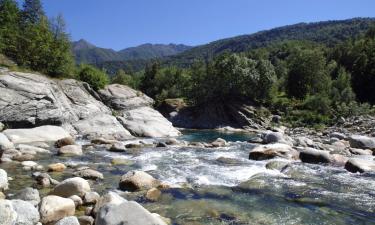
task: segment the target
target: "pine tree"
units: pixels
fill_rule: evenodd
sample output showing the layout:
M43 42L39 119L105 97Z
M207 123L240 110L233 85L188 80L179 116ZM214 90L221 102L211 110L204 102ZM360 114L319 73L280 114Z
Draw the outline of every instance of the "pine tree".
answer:
M24 24L38 24L42 19L45 15L44 11L43 10L42 4L40 0L25 0L24 4L23 5L22 20Z
M13 0L0 0L0 51L12 59L16 58L17 50L17 41L19 33L19 18L20 12L18 8L17 3Z

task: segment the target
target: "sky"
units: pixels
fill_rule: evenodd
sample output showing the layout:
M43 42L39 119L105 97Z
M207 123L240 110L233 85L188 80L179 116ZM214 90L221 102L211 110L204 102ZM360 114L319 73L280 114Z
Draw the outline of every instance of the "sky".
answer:
M68 30L73 40L84 39L98 46L118 50L146 43L158 43L167 44L171 43L191 45L198 45L224 38L245 34L249 34L259 31L296 23L346 19L356 17L375 17L375 0L248 0L43 0L44 9L49 17L63 14L67 24Z

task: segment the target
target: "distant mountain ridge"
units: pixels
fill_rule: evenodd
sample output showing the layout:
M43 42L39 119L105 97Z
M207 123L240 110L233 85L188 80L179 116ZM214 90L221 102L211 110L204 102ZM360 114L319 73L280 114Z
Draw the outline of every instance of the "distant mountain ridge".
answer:
M109 61L117 61L140 60L145 60L157 58L161 58L178 54L193 47L181 44L167 44L169 45L161 44L145 44L135 47L128 48L118 51L111 49L101 48L94 45L83 39L72 43L72 49L77 63L86 63L98 65L98 64Z

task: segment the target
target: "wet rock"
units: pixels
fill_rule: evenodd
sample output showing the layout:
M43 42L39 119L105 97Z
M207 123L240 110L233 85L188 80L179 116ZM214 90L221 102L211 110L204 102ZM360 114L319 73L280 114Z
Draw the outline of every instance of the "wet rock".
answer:
M223 164L232 165L237 165L241 164L241 161L237 160L239 159L231 158L224 157L220 157L216 159L216 161Z
M80 216L79 218L78 216L78 220L80 224L81 225L93 225L94 223L94 218L90 216Z
M35 155L27 154L18 154L14 156L13 155L12 160L20 162L29 161L31 161L35 159Z
M328 151L318 150L310 148L307 148L302 151L301 151L299 156L302 162L309 163L317 164L322 163L328 163L332 162L332 158Z
M59 184L51 191L50 195L54 195L62 197L69 197L73 195L77 195L81 197L84 196L85 193L90 191L91 189L89 184L85 179L78 177L73 177L75 178L70 178L63 181Z
M128 143L130 144L126 144L125 147L128 148L141 148L142 146L142 144L138 143Z
M133 225L167 225L159 216L152 214L137 203L132 201L128 201L130 202L125 202L119 205L108 204L102 207L98 213L95 222L96 225L118 225L122 224Z
M2 192L0 192L0 200L2 200L6 198L5 194Z
M150 189L156 187L160 184L160 182L145 172L141 171L129 171L129 172L122 176L119 184L119 188L122 190L129 191L134 191L145 190Z
M214 147L225 147L227 144L226 140L225 140L221 138L218 138L210 144Z
M205 146L203 143L199 142L192 142L188 145L190 146L202 148L206 147Z
M348 138L347 137L345 134L337 132L334 132L330 134L331 139L332 138L336 138L340 140L344 140Z
M179 145L180 143L177 139L173 138L170 138L168 139L164 142L168 145Z
M0 132L4 130L5 129L5 125L4 124L0 122Z
M46 149L29 145L23 144L19 144L17 147L18 150L23 154L28 154L35 155L39 153L45 154L50 153L50 151Z
M286 158L291 159L289 158L293 158L294 153L292 148L288 145L285 144L275 143L276 144L260 145L251 150L249 154L249 159L256 160L266 160L271 159L277 157Z
M97 144L101 145L112 144L117 143L119 142L115 140L111 140L103 138L96 138L92 140L91 141L92 144Z
M83 205L83 201L82 198L76 195L72 195L74 196L70 196L69 199L73 200L74 203L76 207Z
M64 218L64 217L73 216L75 213L75 205L73 201L73 200L66 198L59 197L59 196L50 195L43 198L40 207L39 211L41 219L40 221L44 224L46 224L56 222Z
M1 169L0 170L0 191L3 191L8 189L8 179L7 172L5 170Z
M100 198L100 195L96 192L87 192L84 196L83 201L84 199L84 204L87 205L95 205Z
M57 148L60 148L67 145L75 145L75 142L73 138L71 137L67 137L62 139L61 139L55 142L54 146Z
M12 200L13 209L17 214L16 224L19 225L34 225L38 222L40 218L38 210L34 207L34 205L29 202L20 200Z
M95 170L89 169L81 169L83 170L76 171L74 174L74 176L81 177L85 179L94 180L100 179L104 179L104 178L103 174Z
M108 204L115 205L119 205L124 202L126 202L127 201L116 193L112 192L108 192L108 193L102 196L97 202L93 210L92 211L95 216L99 210L104 206Z
M109 151L114 152L126 152L126 147L123 143L119 142L115 143L109 148Z
M370 150L366 150L354 148L350 148L350 152L355 155L373 155L373 152Z
M90 138L95 139L99 138L110 139L128 139L132 138L132 136L127 129L124 128L115 117L110 115L104 114L100 114L93 117L83 120L77 122L73 124L74 128L81 134Z
M355 148L364 149L368 149L375 150L375 138L371 138L366 136L354 135L353 135L349 137L349 139L350 147Z
M122 158L115 158L111 160L111 164L114 165L127 165L129 166L134 164L134 162L128 159Z
M266 164L266 168L272 170L276 170L281 171L285 169L285 168L289 166L290 163L286 161L274 160L276 161L271 161Z
M11 225L15 224L17 218L17 214L10 200L0 200L0 224L3 225Z
M57 126L51 126L47 125L49 126L44 126L28 129L8 129L3 132L8 138L9 140L15 144L19 144L37 142L54 142L58 140L63 138L70 137L70 134L62 128Z
M55 225L80 225L79 221L78 220L75 216L69 216L71 217L66 217L58 221Z
M29 202L30 203L35 206L37 206L40 202L40 198L39 191L35 189L28 187L24 189L23 189L17 193L11 198L14 199L18 199Z
M162 142L158 142L156 145L157 148L165 148L169 146L167 144Z
M4 151L8 149L12 149L14 148L14 144L2 133L0 133L0 151Z
M50 187L50 185L55 185L59 183L59 182L53 179L48 175L50 174L37 172L32 174L34 175L33 176L37 182L38 185L40 185L45 188L48 187Z
M161 194L161 191L160 190L156 188L153 188L147 191L145 196L147 200L152 201L156 201L160 198Z
M354 173L358 172L362 173L366 172L375 171L375 162L372 160L363 159L357 158L350 158L345 165L345 169L349 171L350 172Z
M22 167L23 165L23 169L28 171L31 170L38 170L43 169L39 167L39 164L33 161L23 161L24 162L21 162Z
M79 145L67 145L62 147L58 150L58 154L60 155L69 156L79 156L83 154L82 149L83 148Z
M348 157L345 156L340 154L331 154L332 163L337 166L344 167L348 160Z
M66 168L66 166L64 164L60 163L56 163L48 165L48 171L51 172L63 172Z
M284 138L282 133L278 132L267 132L263 137L263 143L267 144L274 143L281 143L285 142Z

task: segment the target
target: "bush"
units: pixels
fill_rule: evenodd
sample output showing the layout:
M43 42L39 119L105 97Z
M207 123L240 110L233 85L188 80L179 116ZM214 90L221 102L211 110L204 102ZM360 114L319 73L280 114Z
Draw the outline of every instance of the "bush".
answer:
M81 65L80 69L79 70L78 77L81 81L86 82L91 85L92 88L97 91L98 90L103 88L109 83L109 79L106 73L92 66L88 65Z

